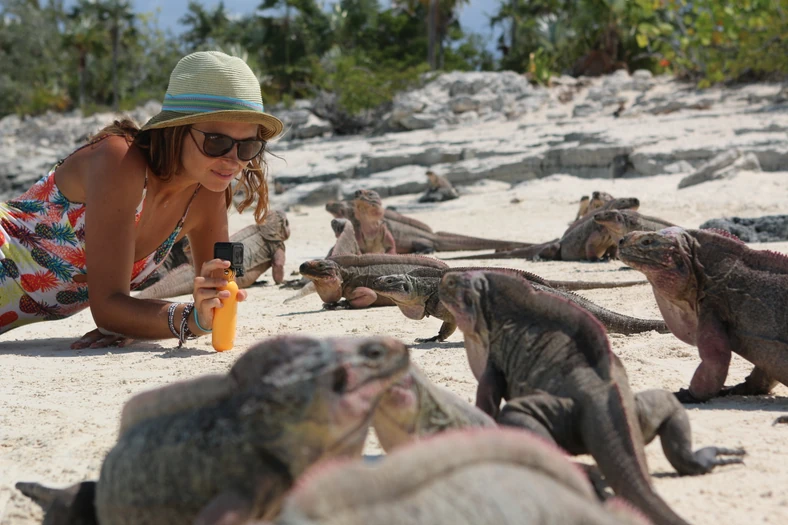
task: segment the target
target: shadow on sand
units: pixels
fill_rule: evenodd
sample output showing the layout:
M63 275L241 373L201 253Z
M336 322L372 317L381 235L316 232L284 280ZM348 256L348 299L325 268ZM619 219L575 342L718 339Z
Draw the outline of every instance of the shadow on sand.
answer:
M160 358L183 358L211 354L216 352L187 347L180 349L165 347L153 341L137 341L126 347L114 347L73 349L69 347L77 338L44 338L42 339L31 339L7 341L0 342L0 355L16 355L30 357L56 357L60 358L67 357L98 356L112 354L123 354L145 352L161 352Z

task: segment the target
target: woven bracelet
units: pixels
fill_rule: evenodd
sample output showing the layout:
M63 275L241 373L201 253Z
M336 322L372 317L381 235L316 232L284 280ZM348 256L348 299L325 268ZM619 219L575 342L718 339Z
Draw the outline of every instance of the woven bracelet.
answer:
M168 309L168 325L170 330L174 337L179 339L180 337L178 332L175 328L174 323L174 316L175 310L180 303L171 303Z
M178 348L182 347L183 343L187 340L192 339L196 339L198 336L192 332L188 326L188 318L194 308L194 302L190 303L187 303L183 311L179 334L178 335L179 343Z

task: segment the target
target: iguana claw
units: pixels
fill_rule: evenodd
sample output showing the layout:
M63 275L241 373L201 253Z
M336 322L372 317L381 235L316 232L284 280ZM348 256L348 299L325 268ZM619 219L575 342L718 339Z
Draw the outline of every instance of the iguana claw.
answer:
M710 472L714 467L719 466L733 464L743 464L744 462L741 456L746 455L746 451L742 448L730 449L711 446L705 447L694 452L693 456L700 466L704 468L703 474ZM723 458L719 456L737 456L739 457Z
M678 392L674 392L674 394L679 401L683 404L692 404L705 403L706 401L701 400L697 398L687 389L681 388Z
M329 310L350 309L351 307L350 302L344 299L334 303L323 303L323 310Z

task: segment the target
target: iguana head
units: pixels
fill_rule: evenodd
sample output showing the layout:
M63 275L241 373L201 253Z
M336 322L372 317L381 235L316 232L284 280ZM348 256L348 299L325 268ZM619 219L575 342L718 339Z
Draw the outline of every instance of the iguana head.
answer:
M398 303L408 303L417 297L416 291L413 284L413 279L407 275L403 274L397 274L395 275L388 275L379 277L373 280L372 287L379 295L390 298Z
M325 209L330 213L336 218L351 218L353 214L353 210L347 201L330 201L325 205Z
M681 227L670 227L656 232L635 231L625 235L619 243L619 257L625 264L642 272L653 286L661 295L678 299L683 299L694 303L695 298L690 296L698 292L694 268L694 253L696 241Z
M339 265L335 262L329 259L315 259L301 264L299 268L300 274L314 283L316 291L323 301L329 303L333 303L339 301L342 296L342 278Z
M354 209L355 217L359 220L382 220L384 216L385 211L382 205L382 201L378 193L374 190L360 189L355 192L354 197Z
M489 339L489 328L484 311L486 299L487 281L482 271L455 272L451 271L442 276L439 286L439 298L441 302L453 315L458 327L466 336L471 335L480 336L484 341Z
M269 339L250 348L232 367L230 375L236 381L240 399L239 414L271 439L264 445L286 463L295 478L315 461L325 458L360 454L377 403L384 392L406 372L409 364L408 348L401 342L391 337L356 337L320 338L298 335L286 335Z
M629 210L636 211L639 209L640 203L639 199L634 197L629 197L627 198L616 198L603 204L607 209L614 210Z
M605 227L613 239L619 240L627 233L633 230L636 222L632 216L622 213L618 210L604 210L593 215L593 220L597 223Z
M286 241L290 236L290 228L288 219L285 212L281 210L272 210L266 217L265 221L260 226L261 235L267 240L278 241Z
M594 191L592 195L588 205L587 212L588 213L601 207L608 202L614 200L613 196L606 192Z

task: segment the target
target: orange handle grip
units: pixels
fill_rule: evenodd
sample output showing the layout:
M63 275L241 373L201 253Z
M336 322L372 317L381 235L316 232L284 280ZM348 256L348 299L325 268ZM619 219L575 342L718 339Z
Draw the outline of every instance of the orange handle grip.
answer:
M219 352L229 350L233 348L236 331L237 305L238 284L231 279L226 287L216 288L221 291L229 290L232 295L228 298L222 300L223 307L214 309L214 316L212 330L212 345L215 350Z

